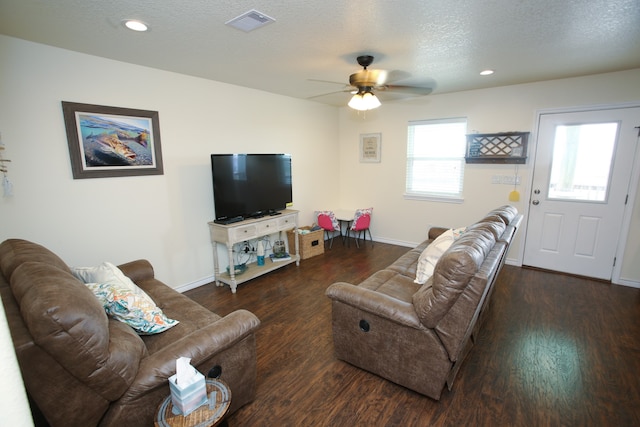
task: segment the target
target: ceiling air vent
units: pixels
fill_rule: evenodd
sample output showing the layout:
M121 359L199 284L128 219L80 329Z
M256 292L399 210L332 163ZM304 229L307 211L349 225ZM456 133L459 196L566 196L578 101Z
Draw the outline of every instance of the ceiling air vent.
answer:
M251 10L240 15L224 23L245 32L249 32L253 30L268 24L276 20L254 9Z

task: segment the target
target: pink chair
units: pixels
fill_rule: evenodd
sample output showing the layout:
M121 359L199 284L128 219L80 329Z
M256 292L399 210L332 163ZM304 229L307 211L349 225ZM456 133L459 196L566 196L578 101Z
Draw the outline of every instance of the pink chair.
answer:
M325 237L330 234L330 249L332 248L333 238L337 230L342 237L341 228L337 219L332 211L317 211L316 213L318 226L324 230Z
M355 215L353 221L351 225L350 231L353 231L356 242L357 247L360 247L358 242L359 236L365 234L363 239L366 244L366 235L368 231L371 242L373 247L373 242L372 237L370 231L370 225L372 212L373 208L369 208L365 209L360 209L356 210Z

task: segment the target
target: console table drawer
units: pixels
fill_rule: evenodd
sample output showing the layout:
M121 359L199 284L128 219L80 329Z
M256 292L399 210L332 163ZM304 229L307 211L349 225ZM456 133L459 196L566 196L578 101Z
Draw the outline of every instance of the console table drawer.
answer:
M253 224L251 225L241 226L230 230L230 234L234 237L231 240L235 242L242 241L254 238L258 236L258 230L257 225Z
M265 235L279 231L278 230L278 225L276 220L267 220L269 221L264 221L257 224L258 229L258 233L261 235Z
M287 230L295 227L296 223L297 223L296 216L292 215L288 215L278 219L278 224L279 230Z

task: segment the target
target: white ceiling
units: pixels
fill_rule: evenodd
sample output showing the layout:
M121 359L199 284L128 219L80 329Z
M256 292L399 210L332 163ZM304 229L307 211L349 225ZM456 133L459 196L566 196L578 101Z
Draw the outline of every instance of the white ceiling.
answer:
M0 0L0 33L32 41L127 62L334 105L345 105L350 94L340 92L324 96L319 95L344 89L350 74L360 70L355 58L363 53L376 56L371 68L393 71L402 78L395 84L433 87L433 94L640 68L640 0L239 0ZM226 26L225 22L252 9L274 18L275 22L248 33ZM125 29L121 22L126 18L140 19L152 28L148 33L138 33ZM495 69L495 75L483 77L478 73L485 68Z

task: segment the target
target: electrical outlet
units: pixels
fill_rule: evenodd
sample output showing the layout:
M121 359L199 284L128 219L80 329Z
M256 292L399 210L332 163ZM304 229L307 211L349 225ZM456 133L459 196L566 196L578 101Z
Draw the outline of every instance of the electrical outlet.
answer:
M492 178L491 183L494 184L501 184L502 182L501 176L497 175L493 175Z

